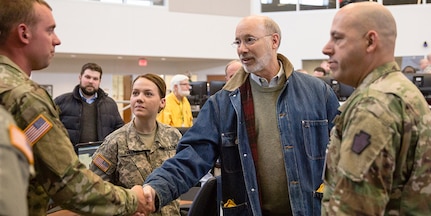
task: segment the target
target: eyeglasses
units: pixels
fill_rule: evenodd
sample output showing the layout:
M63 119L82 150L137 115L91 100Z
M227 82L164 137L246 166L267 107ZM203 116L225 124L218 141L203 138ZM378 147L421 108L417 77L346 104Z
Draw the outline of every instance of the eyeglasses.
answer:
M189 86L191 84L187 83L181 83L178 85L185 85Z
M257 41L262 38L274 35L272 34L268 35L267 35L260 37L259 38L250 36L245 38L244 41L239 40L235 40L231 45L235 48L239 48L242 42L246 47L247 47L252 45L256 43L256 41Z

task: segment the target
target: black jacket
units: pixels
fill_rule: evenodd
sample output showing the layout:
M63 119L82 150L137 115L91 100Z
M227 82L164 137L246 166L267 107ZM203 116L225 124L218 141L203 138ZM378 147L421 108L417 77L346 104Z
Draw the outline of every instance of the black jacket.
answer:
M79 92L79 85L77 85L72 92L66 93L59 96L54 99L54 102L59 106L60 110L60 118L67 130L71 141L74 146L79 142L80 136L83 131L81 131L81 124L84 119L81 119L82 111L82 103L86 103L81 99ZM103 90L99 88L98 93L97 91L98 96L95 102L97 107L97 112L98 114L97 119L98 141L102 141L106 136L115 130L123 126L124 122L119 114L118 107L115 101L106 94Z

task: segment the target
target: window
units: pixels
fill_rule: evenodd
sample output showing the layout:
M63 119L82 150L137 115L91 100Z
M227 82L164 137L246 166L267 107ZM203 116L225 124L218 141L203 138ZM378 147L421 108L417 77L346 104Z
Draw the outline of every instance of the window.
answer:
M326 9L334 9L336 8L336 4L335 0L329 1L331 0L300 0L299 3L299 10L307 10Z
M332 9L336 8L336 0L261 0L262 12L284 11L310 10L321 9Z
M416 4L424 4L425 1L429 1L426 3L431 3L431 0L260 0L261 4L261 11L264 12L289 11L301 11L308 10L327 9L331 9L340 8L350 3L364 1L372 1L380 3L384 5L393 5Z
M421 4L423 0L383 0L383 5L394 5L411 4Z
M93 1L97 1L109 3L127 4L135 5L150 6L156 5L159 6L163 6L164 4L164 0L90 0Z

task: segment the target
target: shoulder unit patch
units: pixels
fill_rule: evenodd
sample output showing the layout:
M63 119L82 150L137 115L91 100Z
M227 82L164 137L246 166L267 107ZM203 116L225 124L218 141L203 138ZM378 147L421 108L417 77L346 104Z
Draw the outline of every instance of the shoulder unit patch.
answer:
M362 151L369 146L370 142L370 140L371 136L367 133L361 130L360 133L356 134L354 140L353 139L352 151L356 153L357 154L361 154Z

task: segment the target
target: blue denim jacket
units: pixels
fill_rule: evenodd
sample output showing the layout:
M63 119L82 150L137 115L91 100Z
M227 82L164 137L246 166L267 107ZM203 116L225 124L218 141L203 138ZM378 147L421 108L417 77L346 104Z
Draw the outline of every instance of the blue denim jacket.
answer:
M178 146L176 156L168 160L147 178L146 183L152 186L156 190L160 205L164 205L186 192L200 180L213 166L217 158L221 158L222 172L222 201L229 199L235 200L237 207L223 208L223 216L237 215L261 215L257 178L247 134L241 104L240 92L238 88L248 76L244 71L238 71L232 80L220 91L209 98L201 110L195 124L184 134ZM320 215L320 198L315 196L314 191L321 185L326 146L329 142L329 131L333 125L332 121L336 114L339 103L336 96L329 86L320 80L309 75L295 72L288 59L279 54L278 58L283 64L286 75L288 79L285 84L277 102L278 126L283 149L291 206L294 215Z

